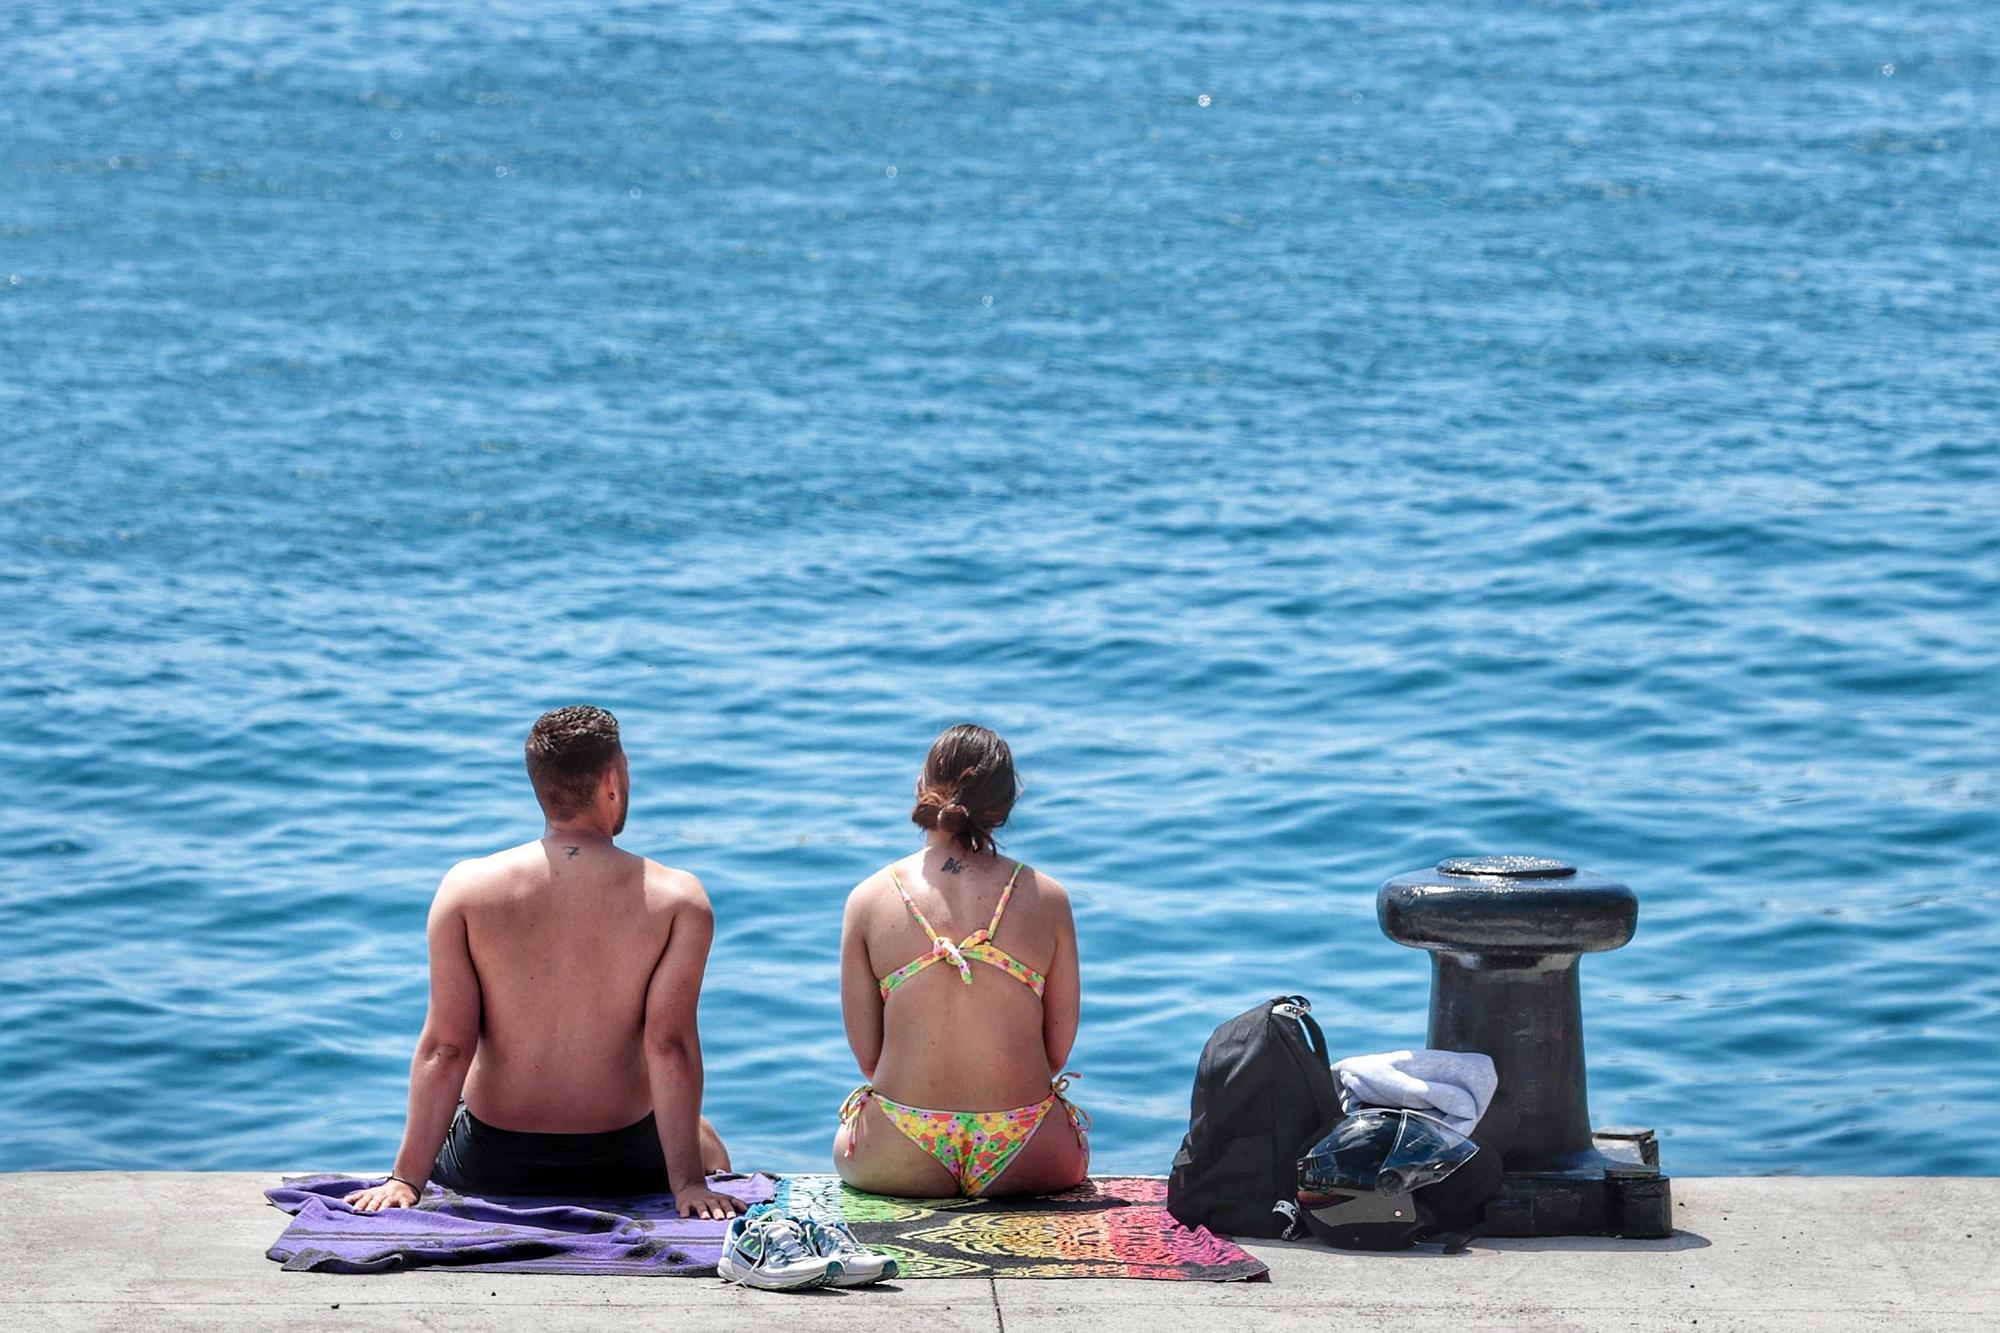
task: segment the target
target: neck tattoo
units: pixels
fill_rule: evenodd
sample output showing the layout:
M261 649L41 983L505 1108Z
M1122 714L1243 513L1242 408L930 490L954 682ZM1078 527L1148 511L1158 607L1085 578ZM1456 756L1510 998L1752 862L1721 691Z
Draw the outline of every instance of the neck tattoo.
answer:
M943 863L941 868L945 873L958 874L964 869L964 863L956 858L948 856Z
M566 846L567 859L573 859L580 853L580 847L576 846Z

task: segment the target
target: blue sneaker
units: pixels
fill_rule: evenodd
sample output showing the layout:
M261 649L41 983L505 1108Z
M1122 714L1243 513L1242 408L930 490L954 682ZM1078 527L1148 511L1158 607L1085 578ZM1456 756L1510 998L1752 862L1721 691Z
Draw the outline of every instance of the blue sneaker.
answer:
M825 1285L845 1275L842 1263L821 1256L812 1249L799 1223L764 1204L731 1221L727 1229L718 1269L722 1278L761 1290L801 1290Z
M875 1252L862 1245L844 1223L807 1216L798 1220L807 1244L818 1256L836 1261L843 1271L839 1277L829 1280L829 1285L840 1287L855 1287L895 1278L899 1272L899 1265L893 1257Z

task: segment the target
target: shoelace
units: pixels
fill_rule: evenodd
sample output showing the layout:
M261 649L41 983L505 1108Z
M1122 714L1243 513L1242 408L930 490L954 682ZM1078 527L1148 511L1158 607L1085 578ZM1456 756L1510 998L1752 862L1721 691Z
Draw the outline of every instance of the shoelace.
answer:
M815 1253L828 1257L837 1257L843 1254L866 1251L866 1249L843 1223L807 1218L804 1222L808 1237L812 1241Z
M760 1220L755 1228L761 1241L759 1261L774 1259L784 1263L793 1263L817 1257L808 1248L798 1225L789 1219L776 1216L769 1216Z

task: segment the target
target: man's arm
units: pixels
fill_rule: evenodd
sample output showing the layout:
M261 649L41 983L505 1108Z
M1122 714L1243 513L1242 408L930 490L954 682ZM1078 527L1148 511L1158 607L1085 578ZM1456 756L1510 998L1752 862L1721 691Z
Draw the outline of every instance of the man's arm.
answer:
M480 1031L482 1002L477 973L471 958L461 903L462 873L456 868L443 879L433 902L427 926L431 991L426 1019L412 1061L406 1128L390 1181L346 1196L346 1201L363 1213L413 1204L420 1195L446 1135L474 1055Z
M656 1123L671 1189L680 1215L720 1219L743 1209L741 1201L708 1188L702 1162L699 1134L703 1085L703 1073L697 1025L698 998L713 931L713 911L698 881L686 877L692 891L677 894L667 940L648 987L644 1018L643 1049Z

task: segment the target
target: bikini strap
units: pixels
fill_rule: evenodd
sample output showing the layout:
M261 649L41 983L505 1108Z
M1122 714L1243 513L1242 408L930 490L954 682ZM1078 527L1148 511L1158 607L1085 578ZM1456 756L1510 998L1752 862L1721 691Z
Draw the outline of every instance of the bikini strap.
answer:
M907 891L896 868L892 865L889 869L893 884L908 909L935 945L943 939L930 924L927 919Z
M847 1140L844 1155L850 1158L854 1155L855 1142L858 1136L858 1115L875 1096L872 1084L865 1083L852 1091L843 1103L838 1114L839 1123L846 1132Z
M1024 863L1017 861L1013 871L1003 890L995 911L985 932L986 939L991 940L996 933L1005 910L1009 902L1016 881Z
M972 977L969 964L960 945L942 936L933 928L905 888L899 874L892 864L890 871L892 881L909 910L931 940L932 946L930 953L898 971L907 971L912 975L937 958L944 958L955 966L964 985L972 985Z
M1051 1087L1055 1099L1062 1104L1074 1129L1081 1135L1087 1132L1091 1126L1091 1117L1083 1108L1070 1101L1067 1095L1072 1080L1083 1077L1081 1073L1074 1071L1066 1071L1052 1081Z

